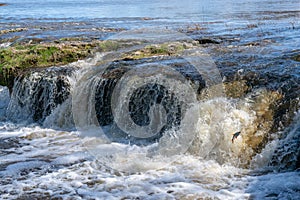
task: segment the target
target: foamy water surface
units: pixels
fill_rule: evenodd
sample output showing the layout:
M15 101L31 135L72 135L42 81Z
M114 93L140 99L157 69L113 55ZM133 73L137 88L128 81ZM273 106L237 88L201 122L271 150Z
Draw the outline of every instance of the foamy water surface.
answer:
M126 151L127 155L118 159L111 159L110 163L97 159L87 148L87 144L94 144L98 137L83 138L78 136L78 131L65 131L43 128L34 124L25 127L21 125L8 122L1 122L0 131L2 147L0 156L1 164L1 179L0 194L3 199L26 198L26 196L39 198L44 197L56 197L82 199L117 199L121 198L164 199L186 199L205 198L230 199L246 199L253 198L258 199L272 197L283 199L296 199L300 197L299 188L299 171L280 173L272 172L266 173L263 166L253 169L238 167L238 164L227 158L229 162L220 163L213 159L203 158L188 152L181 155L174 155L174 160L170 162L170 157L161 157L158 163L153 157L145 159L145 155L141 154L143 147L113 143L109 145L104 144L99 146L104 152L113 149L123 149L120 155ZM226 116L240 111L227 109ZM251 120L251 116L245 113L241 118ZM1 95L8 97L2 87ZM228 100L222 100L223 103L229 104ZM235 144L231 144L238 146L242 139ZM260 157L269 156L262 153ZM234 157L234 151L229 150ZM231 123L225 120L224 124ZM117 153L113 156L118 157ZM230 138L228 144L231 143Z

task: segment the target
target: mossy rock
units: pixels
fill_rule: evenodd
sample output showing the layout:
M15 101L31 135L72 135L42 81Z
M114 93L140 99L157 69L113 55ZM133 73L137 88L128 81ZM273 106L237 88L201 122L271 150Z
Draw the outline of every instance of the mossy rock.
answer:
M36 45L27 45L23 46L19 45L0 50L0 84L12 88L12 81L16 75L20 72L28 68L32 68L47 67L58 65L62 65L82 59L89 55L89 50L93 47L79 46L80 45L72 46L64 46L44 44L40 44Z
M119 41L109 40L101 41L97 40L89 42L84 42L79 38L71 38L67 39L65 38L56 42L40 43L20 43L0 50L0 85L7 86L12 90L14 78L25 70L33 68L44 68L54 66L61 66L86 58L96 52L103 52L116 51L120 49L143 44L143 41ZM176 43L167 43L147 46L140 50L123 54L122 59L140 59L154 56L171 55L178 55L182 50L193 48L196 44L175 42Z
M170 42L172 43L167 43L148 45L146 46L142 49L127 53L123 55L123 59L131 59L135 60L149 57L158 56L173 56L178 55L183 51L186 49L196 48L196 44L183 42Z
M9 48L0 49L0 85L7 86L11 89L13 84L13 80L16 76L24 71L24 70L32 68L42 68L54 66L60 66L83 59L89 56L96 51L104 52L109 51L114 51L118 49L127 45L132 45L132 42L121 42L106 40L108 41L99 41L83 42L78 39L71 38L58 41L59 42L33 44L23 43L8 47Z

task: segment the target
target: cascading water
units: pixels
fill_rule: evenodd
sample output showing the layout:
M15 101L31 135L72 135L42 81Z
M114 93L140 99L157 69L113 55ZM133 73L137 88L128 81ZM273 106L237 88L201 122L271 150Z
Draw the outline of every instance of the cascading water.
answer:
M274 150L274 153L269 163L270 166L275 166L277 170L294 170L299 169L300 165L300 142L299 144L300 138L300 115L299 110L296 116L295 115L294 123L289 127L285 131L283 138L282 138L278 141L277 142L277 146Z
M9 92L8 88L0 86L0 100L1 98L0 105L0 119L1 121L5 119L6 115L6 110L10 100L9 93Z
M58 106L56 105L62 104L68 97L70 93L70 84L68 78L71 76L72 70L71 68L57 68L53 67L55 68L50 68L44 71L36 71L26 74L24 74L16 78L14 86L11 100L7 110L7 115L8 119L15 120L19 121L19 122L28 120L29 123L36 122L40 121L40 122L44 121L47 116Z
M0 154L0 170L1 182L0 193L18 197L14 192L34 191L38 193L42 191L42 196L70 196L79 194L86 198L100 196L104 198L107 192L117 191L116 197L125 191L133 197L135 192L143 188L147 191L140 196L154 195L157 199L162 192L165 197L172 194L178 198L190 193L196 196L227 198L251 198L245 192L245 188L251 192L255 186L264 183L264 175L271 170L288 171L290 178L299 174L293 172L299 168L299 104L293 106L298 112L294 118L290 118L291 123L282 130L276 130L280 125L276 118L294 116L290 113L279 113L276 106L281 102L290 102L285 93L262 86L255 87L252 79L252 87L245 94L233 99L222 94L223 83L216 84L208 78L216 77L212 70L205 68L199 72L193 67L191 59L173 56L160 56L138 60L118 59L102 63L106 55L102 55L91 60L80 61L69 66L29 72L18 77L15 81L13 92L9 98L7 88L0 88L0 112L6 120L0 131L9 134L0 138L0 144L4 147ZM239 87L249 80L249 75L225 84L230 89L236 89L235 81L239 83ZM262 183L253 181L254 177L248 175L257 171L263 174ZM20 127L12 125L8 121L27 122L28 127ZM297 181L291 185L292 194L298 196ZM22 187L11 189L15 179L21 181ZM63 191L47 184L47 180L53 181ZM90 187L101 192L95 194L89 194ZM233 134L240 131L240 135L233 139ZM38 184L35 190L32 181Z
M263 143L268 136L273 124L271 105L280 98L280 94L261 89L241 99L237 100L220 97L201 100L201 89L206 86L201 76L195 76L195 71L191 70L187 62L179 59L173 59L171 63L167 57L140 61L119 61L111 63L101 77L86 77L79 75L91 67L91 63L86 61L84 70L77 67L49 68L44 71L33 72L20 76L16 80L12 96L6 112L7 119L32 122L38 122L49 128L67 128L72 130L77 122L73 123L72 106L85 102L89 102L82 120L92 120L92 124L100 125L105 131L105 136L114 142L144 144L157 142L161 139L161 145L173 145L168 137L162 137L164 133L178 135L185 131L195 133L192 144L188 149L189 153L207 159L213 159L221 163L229 163L239 166L249 166L252 158L264 148ZM196 119L183 119L182 114L184 106L180 100L161 85L144 82L142 87L135 89L129 99L128 110L133 121L141 127L149 124L149 112L154 103L162 104L166 113L166 125L162 127L159 135L141 140L127 134L114 123L114 115L111 103L114 90L122 76L134 66L138 69L147 63L157 63L170 64L187 78L194 77L188 82L198 93L200 101L189 108L185 108L186 115ZM292 146L285 148L296 150L288 166L296 167L297 160L297 128L294 135L281 139L281 146L287 146L287 143ZM241 130L240 136L232 143L232 134ZM284 156L284 147L278 147L277 154ZM273 165L277 162L275 157L269 162ZM81 88L75 87L78 81L82 83ZM184 129L180 130L182 120L184 120ZM284 142L292 137L293 142ZM74 94L74 87L77 91ZM177 90L186 90L182 88ZM284 158L277 159L284 160Z

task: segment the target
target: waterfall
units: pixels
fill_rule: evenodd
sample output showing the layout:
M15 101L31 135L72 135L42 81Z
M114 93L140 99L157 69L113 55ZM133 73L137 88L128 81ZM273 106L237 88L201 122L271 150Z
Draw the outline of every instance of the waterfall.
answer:
M9 91L7 87L0 86L0 121L4 120L6 117L6 110L8 106L10 100Z
M55 67L44 70L38 70L25 73L17 77L15 81L11 98L7 111L7 115L8 119L16 122L27 121L28 123L37 122L43 122L47 116L49 116L56 107L61 104L69 97L70 93L70 83L69 79L74 69L67 67Z
M294 170L300 167L300 117L300 113L299 110L294 120L294 123L292 124L284 131L283 138L280 139L272 157L272 158L269 163L270 166L274 166L279 170Z
M280 169L295 169L299 167L299 123L285 130L285 134L280 133L270 134L272 127L276 126L274 116L276 109L273 104L281 97L279 93L260 88L245 96L238 99L232 99L224 97L210 97L206 89L206 83L201 74L196 72L187 60L178 58L162 58L161 57L138 60L117 60L98 65L94 62L83 62L61 67L53 67L41 70L33 70L16 77L14 86L10 101L7 97L8 92L6 88L1 88L1 99L0 112L4 114L7 106L6 116L9 120L17 122L37 123L45 127L67 130L77 129L84 136L92 136L103 137L106 141L145 146L157 143L157 150L160 154L171 155L177 152L186 152L204 159L213 159L221 163L229 163L239 166L276 166ZM233 141L232 134L239 131L242 133ZM91 135L85 130L96 127ZM298 122L299 115L293 120ZM182 144L187 145L182 149Z

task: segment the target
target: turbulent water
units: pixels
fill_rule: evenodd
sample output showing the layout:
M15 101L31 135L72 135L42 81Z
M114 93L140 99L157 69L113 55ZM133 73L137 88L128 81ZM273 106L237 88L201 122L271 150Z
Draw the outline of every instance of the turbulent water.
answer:
M48 68L44 70L34 70L19 76L15 79L12 93L5 87L0 86L0 199L227 199L300 199L300 67L299 62L300 46L299 1L221 1L152 1L146 3L142 1L41 1L3 1L7 6L0 6L0 30L20 29L1 34L1 49L22 41L40 40L51 41L66 37L80 37L84 40L101 39L127 39L131 45L117 52L95 53L92 57L64 66ZM180 56L157 56L138 60L122 59L120 54L139 50L145 43L133 43L130 38L151 44L170 42L169 49L179 42L187 48ZM239 135L233 140L233 134L241 131Z

